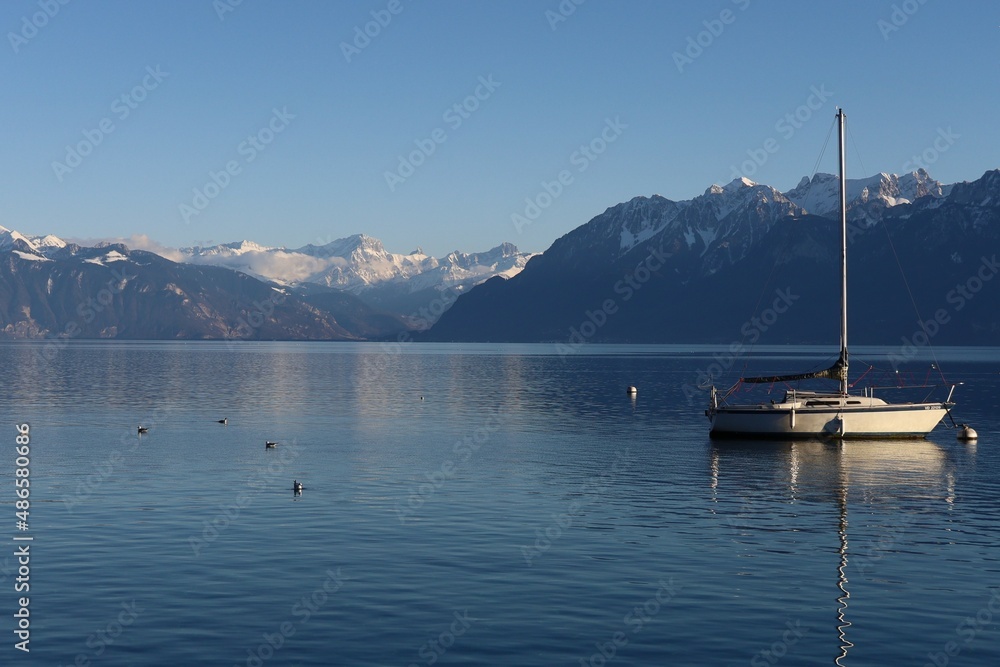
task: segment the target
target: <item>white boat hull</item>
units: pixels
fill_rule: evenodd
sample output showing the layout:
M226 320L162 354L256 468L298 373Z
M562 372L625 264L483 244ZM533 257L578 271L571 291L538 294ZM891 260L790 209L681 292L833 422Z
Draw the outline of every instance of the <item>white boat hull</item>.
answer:
M805 438L923 438L932 431L953 406L950 392L947 401L934 403L907 403L891 404L873 395L874 388L867 390L864 396L850 396L848 339L847 256L848 251L845 140L846 114L838 107L840 176L841 286L840 313L840 352L836 364L824 370L788 375L741 378L741 383L773 385L801 380L822 379L838 380L840 389L837 393L789 390L782 401L749 405L720 405L715 386L711 387L710 405L706 413L711 423L710 434L714 437Z
M789 401L778 403L732 406L721 406L709 411L712 437L758 437L779 439L800 437L847 438L924 438L944 418L950 405L945 403L888 404L878 399L867 397L838 398L833 400Z

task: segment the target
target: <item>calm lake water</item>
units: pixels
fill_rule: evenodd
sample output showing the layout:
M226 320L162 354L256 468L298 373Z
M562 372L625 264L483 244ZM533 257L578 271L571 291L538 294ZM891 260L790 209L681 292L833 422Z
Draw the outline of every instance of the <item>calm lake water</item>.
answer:
M962 444L942 425L925 441L832 444L712 442L701 399L689 401L685 391L713 361L712 348L590 345L564 358L552 346L406 345L397 350L374 344L263 344L75 342L59 350L32 343L0 344L0 397L6 428L0 495L8 512L0 569L4 644L0 664L94 665L832 665L1000 665L1000 485L997 481L1000 417L1000 349L937 350L939 364L958 381L956 418L978 429L979 444ZM14 536L30 536L30 655L14 649L17 562ZM15 529L15 424L30 423L30 528ZM811 368L830 351L763 349L755 364L777 371ZM879 350L858 350L854 356L878 358ZM928 361L911 365L922 380Z

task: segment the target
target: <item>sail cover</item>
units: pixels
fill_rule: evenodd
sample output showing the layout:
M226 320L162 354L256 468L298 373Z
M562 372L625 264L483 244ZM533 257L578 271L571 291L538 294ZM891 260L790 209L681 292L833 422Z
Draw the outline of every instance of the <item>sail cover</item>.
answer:
M769 383L786 382L819 378L820 379L828 379L841 381L847 378L847 365L843 359L838 359L836 363L829 368L819 371L807 373L787 375L741 378L741 382L748 383Z

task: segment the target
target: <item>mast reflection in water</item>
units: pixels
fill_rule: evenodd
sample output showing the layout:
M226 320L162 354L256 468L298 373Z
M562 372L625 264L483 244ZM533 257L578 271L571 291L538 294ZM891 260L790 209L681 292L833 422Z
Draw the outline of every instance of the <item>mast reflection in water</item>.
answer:
M955 475L944 449L930 441L870 440L827 442L817 440L776 443L756 441L713 441L709 464L710 482L713 502L720 503L728 492L745 496L768 486L771 493L783 495L786 503L804 505L809 502L834 503L838 510L835 625L837 645L834 663L843 667L849 651L856 645L847 636L853 625L846 615L850 598L847 569L850 558L848 531L848 513L851 497L860 505L898 505L916 499L940 501L949 506L955 495Z

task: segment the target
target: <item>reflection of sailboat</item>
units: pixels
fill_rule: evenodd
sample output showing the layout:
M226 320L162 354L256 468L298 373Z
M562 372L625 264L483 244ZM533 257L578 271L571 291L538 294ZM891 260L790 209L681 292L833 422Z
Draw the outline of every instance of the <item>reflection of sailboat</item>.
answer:
M855 645L850 639L852 625L848 611L850 599L848 565L853 564L852 572L865 572L866 545L851 545L848 538L850 496L860 497L864 503L891 504L897 500L912 500L915 495L948 503L955 490L953 472L946 451L931 441L901 442L897 440L879 440L828 442L810 440L773 443L745 440L728 440L713 442L709 463L710 486L714 500L731 493L736 497L765 488L772 494L781 494L783 502L804 500L823 503L835 499L838 511L837 532L836 591L828 593L835 601L837 652L834 663L843 667L848 653ZM869 548L883 550L882 535L877 546L869 542ZM905 514L900 524L908 524Z
M833 660L838 666L843 667L841 661L847 657L848 649L854 646L847 638L847 630L852 624L847 620L846 615L850 594L847 588L848 579L846 573L848 563L847 514L847 486L845 478L841 491L839 500L840 510L840 516L838 532L840 540L837 586L841 593L837 598L838 605L837 614L838 626L837 626L840 654Z
M889 403L867 392L862 396L848 395L847 296L847 214L844 133L846 115L838 108L840 156L841 289L840 355L833 366L819 372L780 376L741 378L740 383L774 383L819 378L839 380L840 386L838 392L787 391L782 401L747 405L727 405L718 397L715 386L711 387L710 405L706 413L711 423L712 436L786 438L823 436L837 438L908 437L925 437L941 420L954 404L950 403L951 393L946 401L929 403Z
M792 501L810 497L816 500L838 496L847 479L854 491L863 497L886 502L896 498L911 498L918 496L947 500L951 492L950 467L944 449L930 440L903 441L892 439L875 439L835 442L816 440L804 440L763 443L758 440L725 439L713 441L710 456L712 488L720 487L722 481L739 486L756 487L765 477L769 487L776 490L785 488Z

